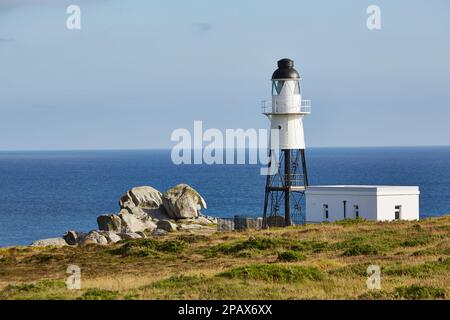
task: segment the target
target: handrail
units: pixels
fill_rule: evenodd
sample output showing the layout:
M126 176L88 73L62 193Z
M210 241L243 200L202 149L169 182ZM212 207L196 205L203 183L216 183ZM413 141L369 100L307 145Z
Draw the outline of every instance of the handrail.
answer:
M283 108L283 110L278 111L276 105L274 109L271 100L264 100L261 102L261 106L262 112L263 114L286 113L293 113L310 114L311 112L311 100L301 100L301 102L300 106L295 106L288 109Z

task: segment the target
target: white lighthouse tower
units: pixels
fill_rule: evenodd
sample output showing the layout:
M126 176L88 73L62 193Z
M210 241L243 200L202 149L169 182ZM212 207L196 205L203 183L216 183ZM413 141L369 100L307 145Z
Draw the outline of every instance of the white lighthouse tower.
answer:
M279 130L279 147L280 151L279 168L273 176L267 176L265 193L264 214L264 223L265 227L273 225L278 226L282 225L303 224L305 220L305 214L303 208L304 193L308 183L305 154L305 142L303 124L303 118L311 112L311 101L302 99L302 95L300 83L301 78L299 74L294 68L294 62L289 59L280 59L278 63L278 69L272 74L272 102L262 102L263 114L269 118L272 130ZM270 165L275 165L273 161ZM284 210L284 218L282 214Z

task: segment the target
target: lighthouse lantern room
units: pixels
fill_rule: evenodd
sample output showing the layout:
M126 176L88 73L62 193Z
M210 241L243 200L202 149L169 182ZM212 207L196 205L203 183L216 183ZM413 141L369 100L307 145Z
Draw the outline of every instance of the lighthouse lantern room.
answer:
M305 152L305 142L303 124L303 118L311 112L311 101L302 99L302 94L300 82L301 78L299 73L294 68L294 62L289 59L280 59L278 63L278 67L272 75L272 102L262 101L262 112L269 118L271 125L271 131L278 130L279 136L279 153L279 162L275 161L271 158L270 166L279 165L278 170L270 170L277 173L267 176L266 181L263 222L265 227L299 224L305 224L305 214L303 206L305 192L308 182ZM273 152L272 147L268 147L272 156Z

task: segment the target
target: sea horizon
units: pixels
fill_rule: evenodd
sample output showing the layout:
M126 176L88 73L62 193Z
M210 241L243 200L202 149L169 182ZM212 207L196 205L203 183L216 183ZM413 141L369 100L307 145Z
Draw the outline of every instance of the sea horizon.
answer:
M77 151L159 151L157 150L163 151L172 150L172 147L157 147L153 148L53 148L31 149L23 148L25 149L0 149L0 152L42 152ZM377 146L307 146L306 151L312 149L355 149L378 148L443 148L450 147L450 143L449 145L397 145L387 146L383 145ZM257 148L229 148L229 150L253 150ZM193 148L190 150L203 150L203 148ZM228 150L226 147L224 150Z
M171 162L170 149L154 149L150 150L100 150L0 151L0 158L0 193L2 197L0 204L0 246L13 245L26 245L37 239L61 236L67 230L88 231L97 228L96 218L99 214L118 213L118 200L126 191L136 186L149 185L162 192L179 183L187 183L200 192L208 204L208 209L202 210L204 214L217 217L231 217L235 215L262 216L265 177L260 175L260 165L229 165L225 164L175 165ZM450 214L450 146L428 146L423 147L347 147L337 148L313 147L306 150L310 185L347 184L392 185L417 185L420 189L420 218Z

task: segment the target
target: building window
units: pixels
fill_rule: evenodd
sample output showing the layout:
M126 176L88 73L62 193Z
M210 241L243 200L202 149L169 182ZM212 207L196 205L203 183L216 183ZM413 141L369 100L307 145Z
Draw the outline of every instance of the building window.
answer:
M395 208L395 220L400 220L401 216L401 210L402 206L400 205L396 205Z
M328 204L324 204L323 207L324 219L327 220L329 219L329 213Z
M354 215L356 219L359 218L359 205L354 205Z

